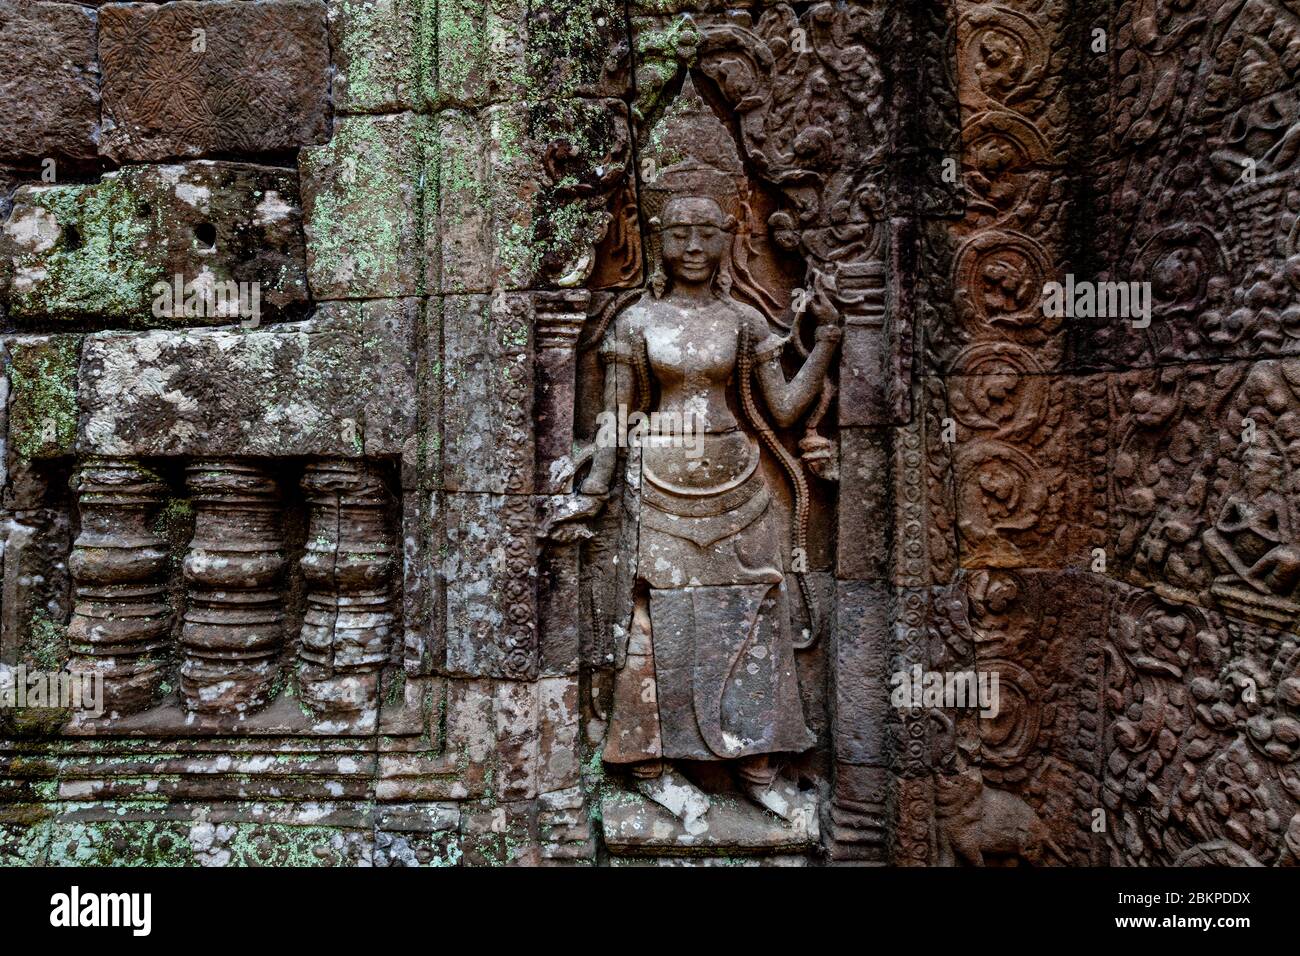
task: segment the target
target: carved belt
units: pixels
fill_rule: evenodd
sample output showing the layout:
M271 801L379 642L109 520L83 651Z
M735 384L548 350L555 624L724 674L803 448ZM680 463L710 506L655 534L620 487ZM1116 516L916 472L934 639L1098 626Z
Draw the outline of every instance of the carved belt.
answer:
M641 521L645 527L706 547L738 533L766 512L770 501L770 494L761 472L755 471L739 486L711 498L686 498L667 493L648 484L643 485Z

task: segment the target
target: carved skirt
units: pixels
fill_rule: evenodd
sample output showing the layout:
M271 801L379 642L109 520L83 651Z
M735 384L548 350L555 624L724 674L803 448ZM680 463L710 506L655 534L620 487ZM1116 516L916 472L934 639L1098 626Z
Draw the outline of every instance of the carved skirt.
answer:
M650 473L642 477L637 579L648 591L649 627L633 618L625 665L616 675L612 718L603 759L614 764L656 759L723 760L765 753L805 751L815 741L804 720L797 679L777 514L761 471L755 468L715 494L677 494L657 484Z

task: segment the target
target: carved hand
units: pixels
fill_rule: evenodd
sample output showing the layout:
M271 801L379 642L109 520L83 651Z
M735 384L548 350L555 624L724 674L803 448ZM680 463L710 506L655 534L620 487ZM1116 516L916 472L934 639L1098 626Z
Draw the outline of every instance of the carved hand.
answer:
M589 494L586 490L591 481L590 477L584 484L582 494L555 496L548 503L542 529L541 537L560 543L571 543L577 540L591 538L593 533L584 522L599 513L605 502L604 495Z
M813 279L813 295L809 304L809 308L817 322L819 327L838 326L841 320L841 314L834 304L833 296L838 292L835 276L820 272L815 272Z

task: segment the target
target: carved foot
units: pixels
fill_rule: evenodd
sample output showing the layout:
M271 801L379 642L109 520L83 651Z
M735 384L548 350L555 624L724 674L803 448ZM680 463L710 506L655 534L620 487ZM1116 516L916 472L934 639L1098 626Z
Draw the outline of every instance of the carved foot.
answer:
M667 767L657 777L637 779L636 785L639 792L666 809L681 821L687 833L697 835L708 829L702 818L710 808L709 797L676 770Z
M815 838L818 832L815 797L810 793L803 793L792 783L778 777L769 784L742 781L743 790L753 802L784 820L796 831L805 832Z

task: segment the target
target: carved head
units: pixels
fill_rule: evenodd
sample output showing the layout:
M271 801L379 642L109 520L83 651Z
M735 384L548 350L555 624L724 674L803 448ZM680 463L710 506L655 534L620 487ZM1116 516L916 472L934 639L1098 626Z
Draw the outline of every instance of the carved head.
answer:
M661 244L661 257L666 271L673 281L688 285L698 285L711 282L719 270L731 241L731 235L735 228L735 218L726 215L716 200L706 196L679 196L671 199L666 205L660 218Z
M1266 441L1256 441L1247 447L1242 458L1244 490L1251 496L1258 496L1281 489L1286 475L1285 458Z
M1284 75L1274 52L1265 41L1252 36L1243 50L1238 65L1238 86L1244 97L1249 100L1257 99L1267 95L1279 88Z

